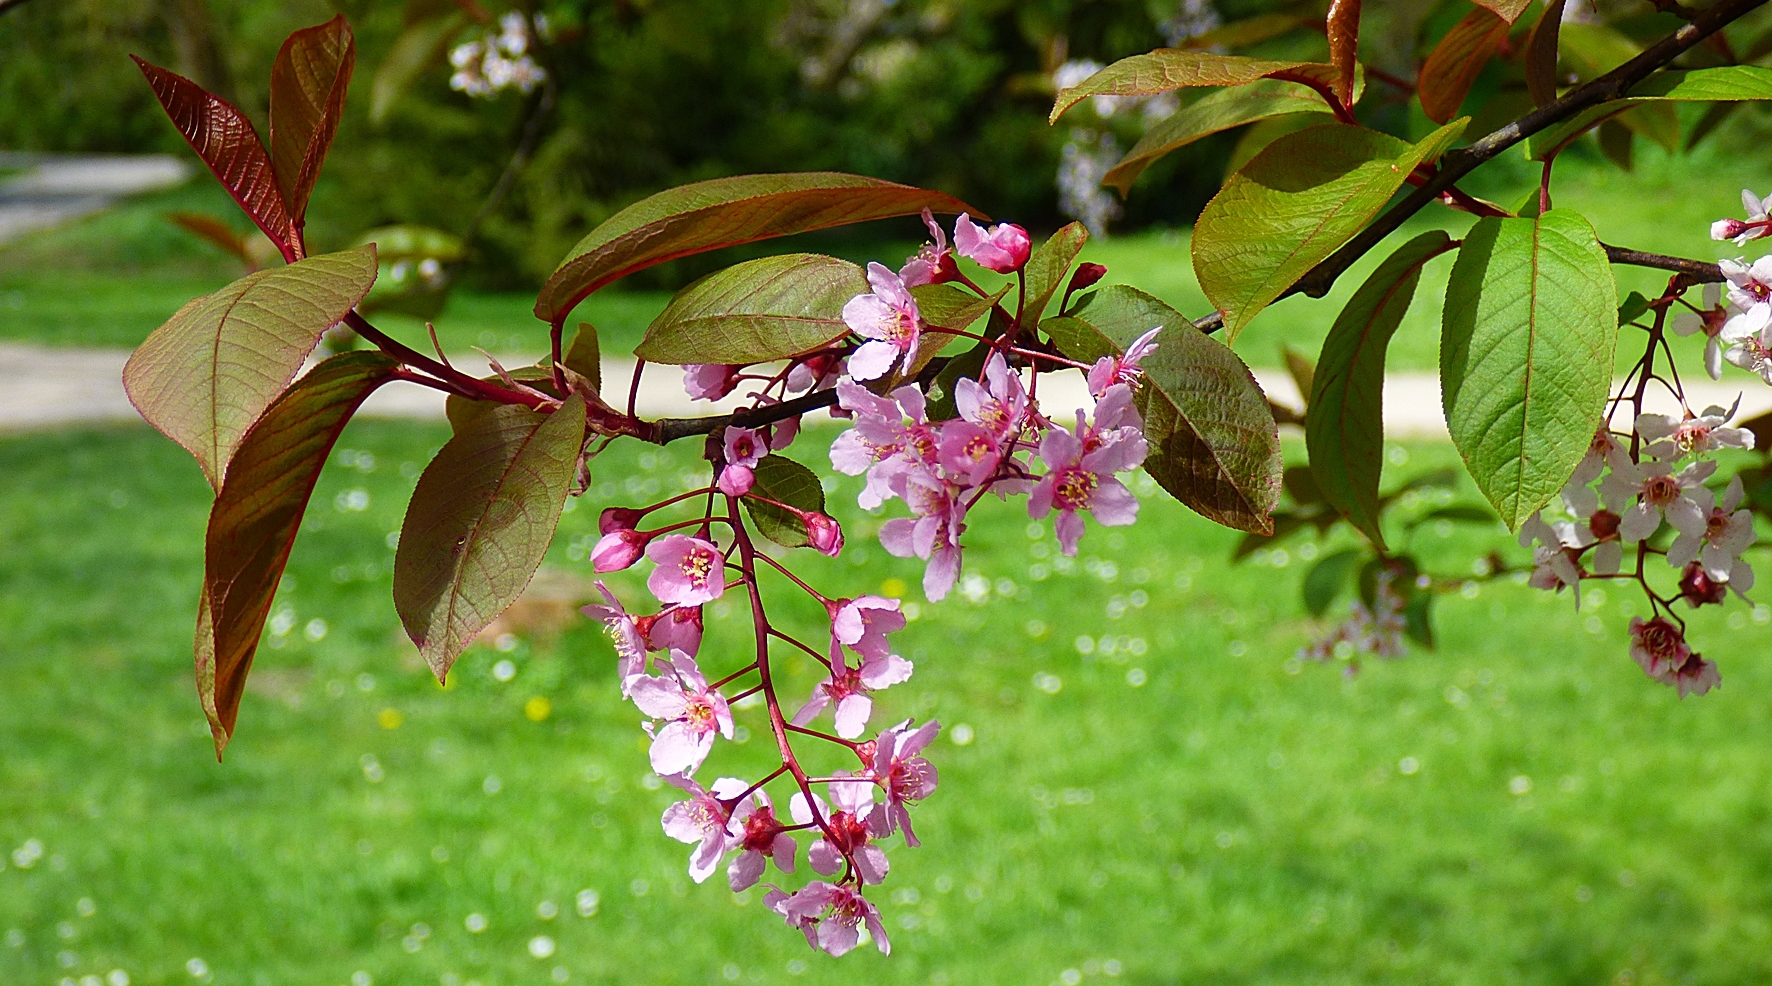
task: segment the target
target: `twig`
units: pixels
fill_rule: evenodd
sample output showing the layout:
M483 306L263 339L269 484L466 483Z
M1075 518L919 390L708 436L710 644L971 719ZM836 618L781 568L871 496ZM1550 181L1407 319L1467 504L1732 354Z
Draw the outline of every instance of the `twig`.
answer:
M1624 96L1629 89L1732 21L1765 4L1768 0L1722 0L1621 66L1506 125L1466 147L1446 153L1441 160L1439 175L1421 186L1319 264L1280 296L1302 293L1319 298L1327 294L1340 274L1414 215L1474 169L1528 137L1586 109Z
M1671 271L1684 275L1690 281L1696 283L1711 283L1725 281L1719 264L1684 258L1657 254L1623 248L1607 244L1602 244L1611 263L1644 267Z

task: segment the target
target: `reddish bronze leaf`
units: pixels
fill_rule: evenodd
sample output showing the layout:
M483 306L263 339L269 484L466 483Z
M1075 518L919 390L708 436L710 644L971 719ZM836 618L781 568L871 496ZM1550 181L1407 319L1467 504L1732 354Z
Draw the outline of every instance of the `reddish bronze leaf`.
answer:
M1478 8L1471 11L1450 30L1429 55L1422 67L1418 82L1419 95L1425 115L1437 123L1445 124L1458 112L1478 75L1507 37L1508 24L1489 9Z
M273 173L269 156L251 124L237 108L186 79L132 55L172 122L237 203L291 261L300 258L300 250L286 205Z
M542 288L534 310L537 317L550 323L565 316L579 301L602 286L641 269L681 257L770 238L896 216L914 215L926 207L940 213L967 212L985 218L965 203L943 193L832 171L731 177L695 183L663 191L626 208L597 227L576 244Z
M299 380L271 406L244 439L211 511L206 540L204 585L195 645L199 693L220 755L233 732L247 675L306 507L322 467L346 422L370 393L393 376L397 364L376 352L354 352L332 357Z
M1530 0L1473 0L1477 5L1493 12L1507 23L1512 25L1530 5Z
M299 230L304 220L306 204L338 125L355 60L354 38L342 14L324 24L291 33L280 50L272 69L270 89L270 152L273 169L293 226Z
M1542 107L1557 99L1557 79L1556 72L1559 50L1559 34L1566 0L1552 0L1546 6L1534 28L1527 43L1525 71L1528 88L1536 105Z
M1326 29L1332 64L1336 69L1336 77L1333 86L1334 95L1343 106L1351 109L1357 58L1357 46L1361 8L1361 0L1332 0L1327 14Z
M196 236L209 242L239 259L250 268L256 265L247 249L246 240L224 221L208 214L191 212L174 212L166 214L167 219Z

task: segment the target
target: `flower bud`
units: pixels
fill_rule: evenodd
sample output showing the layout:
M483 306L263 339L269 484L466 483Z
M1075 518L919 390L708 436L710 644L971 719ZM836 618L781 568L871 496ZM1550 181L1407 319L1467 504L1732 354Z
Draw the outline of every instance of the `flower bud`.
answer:
M1592 535L1599 541L1617 540L1621 516L1605 509L1596 510L1589 520L1589 525Z
M1713 223L1710 231L1712 239L1718 241L1731 239L1742 234L1747 228L1747 223L1733 218L1725 218Z
M1078 265L1071 279L1066 294L1087 289L1101 280L1107 272L1107 266L1094 263L1083 263Z
M751 468L743 465L728 465L723 468L716 484L721 492L729 496L742 496L751 491L755 484L755 474Z
M624 530L634 530L645 515L643 511L631 508L619 507L608 507L599 516L599 533L605 535Z
M1004 223L986 230L970 220L968 215L962 214L956 222L955 233L955 252L997 273L1012 273L1025 267L1031 253L1031 241L1026 230L1012 223Z
M636 563L642 555L650 537L645 533L630 529L615 531L605 535L593 549L591 556L595 572L604 573L626 569Z
M1690 562L1684 569L1679 584L1680 594L1693 609L1706 604L1722 604L1728 595L1726 583L1717 582L1711 579L1699 561Z
M822 513L811 512L804 515L805 520L812 546L821 553L833 557L837 556L843 548L843 535L840 525L832 518Z

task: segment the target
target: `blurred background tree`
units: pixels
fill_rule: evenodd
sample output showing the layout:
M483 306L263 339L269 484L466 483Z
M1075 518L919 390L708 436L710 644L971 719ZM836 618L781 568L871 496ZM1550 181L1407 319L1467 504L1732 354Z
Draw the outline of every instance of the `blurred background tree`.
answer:
M1055 129L1046 123L1055 74L1169 44L1276 5L1262 0L1231 0L1216 9L1202 0L559 0L512 8L493 0L67 0L21 5L0 22L0 133L11 151L185 152L125 54L169 65L231 99L262 125L267 68L287 31L343 12L351 19L361 47L350 107L311 212L310 233L325 248L341 246L366 229L402 222L438 227L470 240L470 283L513 288L536 283L585 231L635 199L679 183L745 172L829 169L861 173L940 189L1038 229L1082 216L1098 228L1114 217L1122 228L1190 221L1218 186L1234 137L1206 141L1160 162L1123 205L1096 190L1096 178L1166 105ZM477 100L451 88L450 50L492 32L512 9L534 19L541 41L530 50L548 79L528 92L511 87ZM647 287L673 286L700 271L682 263L653 274ZM1314 43L1295 33L1288 46Z

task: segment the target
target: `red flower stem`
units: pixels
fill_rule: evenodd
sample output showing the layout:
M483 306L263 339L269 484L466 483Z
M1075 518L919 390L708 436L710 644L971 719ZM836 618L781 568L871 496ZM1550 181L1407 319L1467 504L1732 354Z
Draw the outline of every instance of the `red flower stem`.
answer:
M735 805L787 771L788 767L784 764L731 799L719 799L723 804Z
M709 686L709 690L715 690L746 674L756 669L756 663L752 663L720 679Z
M728 698L729 703L738 701L748 697L762 690L760 684Z
M1010 351L1016 354L1036 359L1042 359L1069 367L1085 370L1091 369L1091 364L1083 363L1053 354L1044 353L1020 347L1010 347Z
M757 554L740 517L737 498L727 496L729 518L739 548L745 584L750 598L757 653L756 665L772 729L785 767L793 776L827 839L834 845L839 842L835 834L814 807L813 794L788 738L789 725L781 710L771 674L768 641L771 630L755 575Z
M666 533L688 527L703 525L711 521L726 522L725 518L698 518L679 522L647 532L640 532L650 539Z
M805 591L822 604L828 604L829 600L795 575L779 562L765 554L759 556L778 571ZM764 501L773 503L775 501Z
M770 635L798 647L814 658L827 668L832 670L829 659L819 653L798 639L783 633L771 626L767 629Z
M642 375L647 362L643 359L638 359L631 379L626 410L628 417L635 418L636 414L637 393L641 383Z
M649 506L639 508L642 514L653 512L675 504L684 500L711 492L715 488L710 486L683 493Z
M815 730L793 724L789 724L786 728L791 731L803 734L848 747L853 750L859 745L858 743Z

